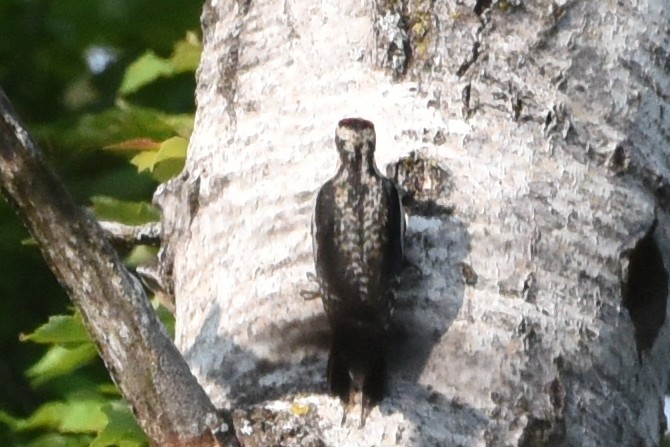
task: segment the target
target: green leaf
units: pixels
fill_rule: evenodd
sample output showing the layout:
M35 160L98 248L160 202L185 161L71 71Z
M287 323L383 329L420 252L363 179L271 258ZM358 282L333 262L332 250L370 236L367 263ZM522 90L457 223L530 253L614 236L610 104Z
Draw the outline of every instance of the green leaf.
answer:
M107 395L121 396L120 395L120 393L117 387L112 383L104 383L97 386L97 391L102 394Z
M102 411L103 401L83 400L81 401L74 401L68 402L63 410L63 414L61 418L59 429L62 432L98 432L103 429L106 423L107 419Z
M173 314L162 304L155 297L152 301L154 308L159 319L162 322L166 329L170 338L174 340L175 330L175 318Z
M129 66L126 70L118 93L123 96L129 95L138 91L143 87L153 82L162 77L169 77L179 73L190 72L195 72L199 64L202 51L202 44L195 33L189 31L185 38L175 43L171 57L167 59L157 56L153 51L147 51L132 63Z
M146 151L139 153L132 158L130 163L137 167L138 172L148 171L151 172L155 164L156 152Z
M174 67L170 60L165 59L158 56L153 51L147 51L130 65L126 70L122 83L119 89L120 95L128 95L137 91L144 86L163 76L171 75L175 73Z
M182 137L173 137L162 142L156 156L156 163L170 159L185 159L187 154L188 140Z
M151 263L156 261L157 252L157 248L146 245L136 245L125 258L124 261L125 265L131 267L136 267L139 265Z
M180 136L189 139L192 132L194 124L194 114L182 114L180 115L167 115L163 117L163 121L170 126L171 126L175 133Z
M21 421L17 426L17 431L23 431L41 428L48 428L57 429L60 422L60 416L62 415L65 404L62 402L48 402L37 409L31 416L26 419Z
M66 433L92 433L101 431L104 427L107 419L102 410L103 405L106 405L105 401L97 399L75 399L68 401L61 401L49 402L41 406L30 416L26 419L18 421L16 425L17 431L24 431L40 429L54 429Z
M105 196L95 196L91 198L94 213L98 219L119 222L131 225L137 225L160 220L160 214L152 205L146 202L139 202L123 201Z
M23 246L38 246L38 244L36 240L32 237L27 237L29 238L22 239L19 243Z
M92 443L90 447L105 447L109 446L128 447L141 447L147 444L146 438L127 405L120 403L114 403L103 406L102 410L107 417L108 422Z
M102 398L103 394L100 390L100 385L108 380L101 371L104 377L93 377L96 373L92 371L100 371L103 365L102 360L98 357L93 360L79 369L66 374L42 380L38 379L33 379L33 385L51 396L57 396L61 399L68 400L85 398ZM36 380L39 383L35 384Z
M16 418L10 414L3 411L0 411L0 424L3 424L7 426L13 431L17 431L21 421L20 419Z
M152 172L154 178L160 182L164 182L177 175L182 171L185 164L188 142L188 140L182 137L173 137L163 142L156 156L155 163Z
M156 165L152 173L153 178L162 183L176 176L181 173L184 167L185 163L185 159L169 159L171 160L166 160Z
M89 342L81 345L73 349L68 349L57 345L53 346L43 355L41 359L27 370L26 374L33 379L35 385L39 385L47 381L52 378L68 374L81 367L90 364L97 356L97 352L93 343Z
M139 172L146 171L150 171L155 179L160 182L164 182L180 173L185 163L188 144L188 139L181 137L172 137L162 142L157 152L145 151L139 153L132 158L131 163L137 167Z
M49 317L48 322L37 328L33 333L20 335L20 341L31 341L36 343L49 344L57 344L64 347L75 347L85 343L90 343L91 340L84 326L79 314L67 316L63 315Z
M195 72L198 67L200 61L202 50L202 45L195 32L188 32L186 38L175 43L174 50L170 60L176 73L186 72L191 71Z

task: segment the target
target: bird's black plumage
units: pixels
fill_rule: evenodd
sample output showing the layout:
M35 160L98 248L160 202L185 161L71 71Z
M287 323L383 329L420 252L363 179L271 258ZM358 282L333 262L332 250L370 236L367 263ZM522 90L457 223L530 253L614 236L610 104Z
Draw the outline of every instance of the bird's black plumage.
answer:
M340 166L335 176L322 186L317 196L312 231L316 272L323 304L331 326L332 338L328 364L328 382L331 393L340 397L349 408L358 395L362 407L361 426L370 407L383 398L386 375L386 350L387 331L393 308L393 284L403 266L403 246L404 218L397 189L393 182L380 174L374 162L375 138L374 126L369 121L349 118L340 121L336 131L335 140L340 159Z

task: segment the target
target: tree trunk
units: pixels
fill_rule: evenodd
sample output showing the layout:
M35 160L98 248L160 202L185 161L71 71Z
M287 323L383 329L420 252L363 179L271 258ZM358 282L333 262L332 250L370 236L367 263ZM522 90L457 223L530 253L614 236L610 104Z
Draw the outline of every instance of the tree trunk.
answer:
M196 125L184 174L161 188L155 197L164 212L162 267L177 301L177 345L216 406L236 408L236 430L245 443L294 445L503 446L657 446L665 423L662 407L670 357L670 333L665 324L670 259L670 159L668 141L670 89L668 37L670 6L662 0L625 2L551 1L464 2L324 0L320 2L207 0L202 18L205 48L198 76ZM407 258L416 266L402 277L393 334L388 397L371 413L363 430L352 423L341 424L342 406L326 394L327 323L319 300L304 301L299 292L316 288L305 275L313 270L309 222L317 189L336 172L337 158L332 136L339 118L359 116L373 121L377 131L377 164L404 188L408 207Z

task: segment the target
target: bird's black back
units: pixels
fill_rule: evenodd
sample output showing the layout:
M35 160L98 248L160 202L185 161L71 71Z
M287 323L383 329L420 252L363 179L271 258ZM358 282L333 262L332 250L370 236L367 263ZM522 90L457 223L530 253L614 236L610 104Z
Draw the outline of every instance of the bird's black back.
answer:
M317 196L312 232L314 241L315 262L326 312L331 320L343 318L380 322L385 325L392 305L391 284L400 271L403 262L402 245L403 219L398 192L392 181L382 176L373 168L368 172L354 171L343 169L322 187Z

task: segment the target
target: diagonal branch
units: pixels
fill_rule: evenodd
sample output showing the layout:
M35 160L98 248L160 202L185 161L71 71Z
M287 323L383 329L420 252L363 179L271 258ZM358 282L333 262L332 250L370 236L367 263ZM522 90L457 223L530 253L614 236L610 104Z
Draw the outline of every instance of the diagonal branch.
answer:
M92 216L74 203L62 184L46 165L37 145L20 122L4 92L0 89L0 190L15 208L39 245L47 263L84 317L84 321L112 377L133 409L138 420L153 445L174 446L237 445L229 415L218 414L212 403L197 382L156 316L138 281L128 273L117 254L108 242L104 231Z

